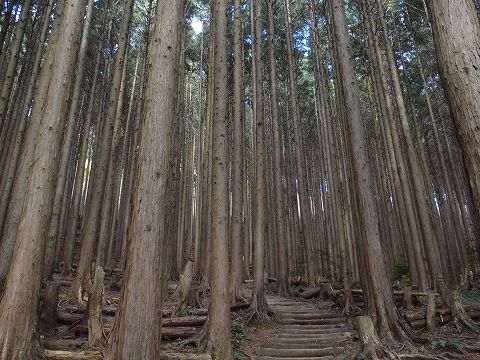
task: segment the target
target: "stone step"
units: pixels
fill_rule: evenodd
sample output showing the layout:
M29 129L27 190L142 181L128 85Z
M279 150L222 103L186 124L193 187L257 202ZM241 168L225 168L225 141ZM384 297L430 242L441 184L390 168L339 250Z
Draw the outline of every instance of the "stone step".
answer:
M298 319L340 319L344 321L344 318L338 315L339 314L324 312L314 312L310 313L304 312L299 313L293 312L283 312L277 315L279 319L287 318Z
M330 348L334 347L332 343L331 342L321 343L313 343L315 342L308 343L304 342L300 343L291 343L283 341L279 339L274 340L270 338L265 346L269 348L282 349L321 349Z
M272 340L279 341L287 343L295 344L312 343L323 343L330 342L335 343L343 341L350 337L341 333L337 334L300 334L293 336L287 333L283 334L279 333L270 338L269 341Z
M326 302L313 304L305 302L269 296L267 299L267 303L282 325L265 343L263 347L257 348L252 359L257 360L334 360L345 359L346 355L342 355L345 350L342 345L353 335L352 330L346 328L346 320L338 314L332 310L332 303Z
M343 351L343 347L329 347L317 349L283 349L271 348L263 347L256 350L256 355L278 357L282 358L287 357L316 357L337 355Z
M303 325L330 325L345 324L345 320L341 318L323 319L300 319L288 317L281 317L280 320L282 324Z
M281 357L261 356L252 356L251 360L339 360L354 359L351 357L346 357L346 355L341 355L337 356L325 356L317 357L319 356L307 357Z
M313 334L319 335L326 334L324 335L343 334L347 330L342 327L328 327L328 325L306 325L305 324L306 328L302 330L301 325L290 325L292 326L296 326L291 328L289 325L283 325L277 332L283 332L287 334Z

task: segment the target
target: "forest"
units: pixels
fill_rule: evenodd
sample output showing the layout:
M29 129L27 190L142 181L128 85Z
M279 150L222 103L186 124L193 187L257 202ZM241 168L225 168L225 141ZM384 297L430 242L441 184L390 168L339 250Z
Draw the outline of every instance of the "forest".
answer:
M324 299L336 304L339 316L354 325L356 348L331 358L311 350L257 350L255 360L298 358L317 359L452 359L480 353L478 345L455 345L453 341L427 339L440 327L459 330L476 339L480 328L480 0L1 0L0 13L0 360L65 359L244 359L250 356L238 348L239 316L246 330L280 321L279 313L290 306L303 306L308 327ZM68 330L89 335L79 349L47 349L62 315L73 319ZM166 356L165 344L176 337L184 339L176 345L177 355ZM477 302L476 312L469 312L468 298ZM170 323L185 324L174 334ZM107 332L104 314L113 315Z

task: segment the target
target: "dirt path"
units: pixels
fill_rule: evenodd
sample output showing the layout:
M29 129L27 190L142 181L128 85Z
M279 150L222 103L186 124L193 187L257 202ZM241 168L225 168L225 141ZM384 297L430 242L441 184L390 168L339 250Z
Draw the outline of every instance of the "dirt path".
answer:
M282 325L261 347L255 350L256 355L252 359L256 360L323 359L343 359L350 350L346 346L357 333L346 323L345 318L331 310L331 303L327 302L312 304L306 302L272 296L267 296L267 301L270 307L277 317Z

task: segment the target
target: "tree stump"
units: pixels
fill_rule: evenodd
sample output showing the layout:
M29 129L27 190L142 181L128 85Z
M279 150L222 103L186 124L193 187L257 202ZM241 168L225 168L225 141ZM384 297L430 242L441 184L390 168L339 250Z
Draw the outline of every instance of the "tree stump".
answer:
M103 326L101 321L104 290L104 278L105 274L103 270L100 266L97 266L95 272L93 287L93 292L89 295L88 310L88 338L89 348L95 349L99 349L103 348L105 344L104 341Z
M434 332L436 327L435 310L435 293L433 292L429 292L427 296L427 300L426 321L426 329L428 333L432 333Z
M179 304L177 305L176 312L184 311L186 309L188 297L192 286L193 272L194 265L192 261L188 261L185 265L184 271L180 276L180 280L177 289L178 294L179 298Z
M356 318L357 326L358 331L361 345L360 352L357 356L363 355L368 358L377 359L382 359L386 354L384 348L379 339L370 316L360 316Z
M438 278L437 285L438 283L438 290L440 294L442 299L442 302L441 306L442 308L446 308L448 305L447 301L448 299L447 288L446 290L445 284L443 278L444 277L440 274Z
M47 285L45 288L42 307L41 314L39 318L39 326L41 331L45 333L51 333L55 328L57 321L57 309L60 285Z
M407 286L404 288L403 301L403 308L407 309L411 309L413 308L412 299L412 290L411 286Z

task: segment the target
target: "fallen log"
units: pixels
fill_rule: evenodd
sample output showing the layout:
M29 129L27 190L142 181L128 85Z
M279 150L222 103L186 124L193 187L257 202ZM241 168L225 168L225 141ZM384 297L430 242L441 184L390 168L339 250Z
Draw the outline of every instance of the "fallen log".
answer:
M76 323L80 321L83 317L83 313L72 313L64 311L57 311L57 322L58 324L67 325L71 325Z
M82 351L74 352L66 351L48 350L44 350L46 357L51 360L103 360L103 355L98 351Z
M207 318L207 316L188 316L190 317L186 317L168 318L162 319L162 326L165 327L172 327L193 326L201 326L206 322Z
M471 319L475 320L479 320L480 318L480 312L476 311L467 311L467 314Z
M200 327L185 327L187 326L179 327L172 327L166 326L168 327L162 327L162 337L164 340L179 339L185 339L191 337L197 333L200 329ZM88 326L84 324L76 324L69 329L76 334L88 334ZM109 335L111 331L111 326L104 326L103 331L105 335Z
M189 338L195 335L199 330L200 332L200 328L192 327L162 327L162 339L166 340L179 339L184 339Z
M316 297L320 294L321 288L319 287L317 288L311 289L303 292L303 293L300 294L301 297L305 299L310 299Z
M426 315L425 309L420 309L422 310L406 310L402 313L404 313L404 318L409 322L417 320L425 319ZM446 315L450 315L450 308L436 308L435 311L436 317L444 316Z
M77 340L69 339L65 340L43 339L45 340L41 340L41 344L45 349L52 350L70 351L84 349L87 345L87 341L83 340Z
M411 327L416 330L419 329L424 328L426 325L426 320L424 319L418 319L420 320L415 320L410 322ZM451 315L446 315L442 316L436 316L435 318L437 325L442 325L447 323L451 321Z
M187 353L169 352L165 352L161 354L160 355L160 360L210 360L212 359L210 355L208 354L201 354Z

